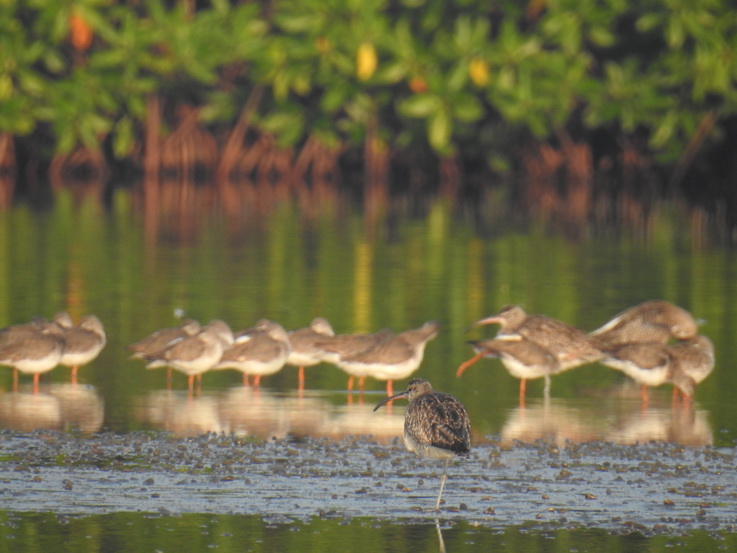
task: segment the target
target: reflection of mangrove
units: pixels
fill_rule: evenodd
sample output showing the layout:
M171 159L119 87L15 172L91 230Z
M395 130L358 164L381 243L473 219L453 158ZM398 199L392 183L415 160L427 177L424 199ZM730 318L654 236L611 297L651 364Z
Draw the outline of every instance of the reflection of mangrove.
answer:
M692 446L702 446L712 443L713 438L706 411L696 410L691 406L673 406L667 403L643 409L639 401L619 401L604 411L597 411L601 406L597 404L581 404L577 402L572 405L562 400L543 399L525 407L516 408L511 410L501 430L502 442L546 440L563 447L567 441L572 443L603 440L623 444L644 443L650 441L669 442ZM610 415L616 411L616 418Z
M103 424L104 412L103 400L94 387L85 385L71 384L53 384L43 388L39 393L17 392L0 394L0 424L5 427L23 431L30 431L35 429L74 430L93 432L100 430Z
M232 130L237 139L219 141L198 121L199 109L182 105L166 124L174 130L162 139L155 122L147 140L146 158L140 160L144 174L135 186L137 202L149 230L163 226L168 233L187 238L202 225L202 213L215 209L235 218L272 212L285 201L295 199L304 215L312 216L340 203L346 194L354 192L354 182L363 181L362 199L366 219L375 220L383 213L406 206L406 193L436 193L459 200L469 196L478 210L500 210L499 190L474 184L484 179L480 174L460 174L459 161L450 156L436 160L438 166L428 171L426 167L387 149L381 141L368 137L362 151L341 145L330 148L311 136L298 148L280 147L272 135L261 132ZM650 160L630 148L613 157L602 172L592 159L590 145L564 140L559 148L545 143L526 148L519 160L520 173L507 180L511 205L502 206L506 212L511 208L578 228L592 221L605 225L620 221L649 232L654 215L655 191L661 187ZM100 153L82 148L67 155L57 155L50 166L49 181L53 190L70 189L77 204L84 194L94 194L103 199L103 191L111 188L110 171ZM11 205L16 185L14 177L0 180L0 206ZM35 201L45 197L42 183L26 183L28 199ZM703 225L704 210L692 209L694 229ZM474 183L464 189L463 182ZM160 114L150 120L159 121Z
M156 391L140 398L136 410L136 417L151 425L179 435L192 435L205 432L224 432L244 436L256 436L262 438L297 436L340 438L350 435L370 435L377 439L391 439L401 435L403 426L403 411L399 414L383 413L379 415L372 412L372 406L361 404L333 405L321 394L289 395L275 394L267 390L248 387L235 387L220 393L204 393L196 397L190 397L186 392L170 391Z

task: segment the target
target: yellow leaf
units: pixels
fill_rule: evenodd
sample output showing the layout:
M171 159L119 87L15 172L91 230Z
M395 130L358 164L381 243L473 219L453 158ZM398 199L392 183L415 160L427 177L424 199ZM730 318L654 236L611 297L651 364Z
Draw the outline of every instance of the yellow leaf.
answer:
M356 57L357 75L360 80L368 80L374 73L377 67L378 61L375 49L372 43L364 42L358 48Z
M468 69L470 77L474 84L480 87L487 85L490 80L490 70L486 61L477 57L475 57L470 60Z
M328 53L332 47L331 43L329 39L323 36L320 36L315 39L316 50L317 49L319 53L324 54Z

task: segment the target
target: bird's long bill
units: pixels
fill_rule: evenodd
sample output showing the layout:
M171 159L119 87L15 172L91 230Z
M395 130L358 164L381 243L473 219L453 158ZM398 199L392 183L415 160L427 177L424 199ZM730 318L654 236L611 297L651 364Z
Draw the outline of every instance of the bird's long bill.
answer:
M502 322L502 318L497 315L493 315L488 317L478 320L468 325L469 328L472 327L500 323Z
M375 406L373 410L374 412L387 403L396 399L402 398L407 396L407 391L404 391L391 396L387 397L382 400Z

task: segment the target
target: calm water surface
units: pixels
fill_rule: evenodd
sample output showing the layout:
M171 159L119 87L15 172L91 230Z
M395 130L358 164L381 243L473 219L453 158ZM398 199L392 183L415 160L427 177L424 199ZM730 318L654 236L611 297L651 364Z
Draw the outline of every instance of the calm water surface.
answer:
M229 552L334 551L383 551L389 553L444 551L452 552L497 551L504 553L563 551L590 553L657 551L688 551L707 553L733 550L737 545L735 537L699 531L683 536L660 536L649 538L630 534L613 536L598 529L552 529L548 531L530 531L521 526L502 529L477 528L464 523L444 524L387 524L365 519L342 521L319 519L292 521L251 516L212 516L208 515L158 516L143 517L128 513L82 517L60 517L47 513L31 515L8 513L0 516L0 534L4 538L0 551L25 551L32 553L51 551L97 552L104 553L153 551L149 544L157 543L156 551L185 553L208 550Z
M78 386L70 385L68 369L58 368L43 378L40 394L32 394L27 378L14 393L10 369L0 373L0 426L25 431L41 428L101 431L165 430L183 436L212 431L264 437L302 435L338 438L351 434L370 434L386 442L401 433L403 408L397 404L391 413L372 414L370 408L385 393L383 383L370 380L365 396L346 394L346 375L328 364L307 369L307 391L296 394L296 368L263 379L260 393L241 386L239 372L225 371L205 374L201 394L188 398L185 376L175 374L172 389L167 391L164 371L147 371L141 362L129 360L125 346L162 327L177 324L182 314L205 322L218 317L239 330L266 316L291 329L306 326L314 316L326 316L338 333L411 328L433 319L442 323L440 335L428 345L419 375L460 398L469 410L476 441L552 440L556 442L600 440L627 443L662 440L694 447L729 447L737 442L737 372L733 367L737 313L737 256L702 228L697 233L676 206L664 205L637 229L599 228L556 229L555 225L509 218L492 200L468 208L439 199L411 207L391 205L375 216L328 201L318 213L306 212L293 200L233 216L203 201L196 213L165 206L151 213L129 191L119 190L104 204L96 193L78 197L62 189L49 209L35 210L22 204L0 213L0 327L67 309L75 319L93 312L104 322L109 344L96 361L81 369ZM693 409L673 409L669 389L653 390L650 407L643 409L637 389L623 375L594 364L554 377L550 401L542 400L542 382L529 382L527 407L518 406L518 383L495 360L482 360L457 380L454 370L473 353L465 341L490 335L495 329L467 329L467 324L512 302L591 331L628 306L652 298L668 299L692 311L716 347L716 371L698 388ZM75 550L108 551L139 550L126 535L128 527L144 536L179 536L181 526L197 538L198 547L180 536L161 551L215 548L227 551L295 551L310 543L322 551L322 539L362 540L366 534L385 551L433 550L439 543L435 526L301 521L283 525L255 518L203 517L150 518L130 514L58 519L50 514L4 513L3 532L29 551L42 550L53 536L74 536ZM462 524L443 530L451 551L476 550L479 544L502 550L543 551L548 540L567 542L566 550L597 551L598 532L526 533L517 529L484 532ZM695 551L722 550L724 538L693 534L682 541ZM607 549L637 551L625 538L608 536ZM672 547L671 539L643 538L645 546L660 550ZM251 541L235 538L247 531Z
M161 428L184 434L203 431L250 432L257 434L383 432L368 409L360 410L362 400L372 405L384 392L384 383L370 380L364 398L345 394L347 377L329 364L307 369L307 397L296 402L296 369L289 367L263 381L263 392L252 399L235 370L205 374L202 393L191 402L186 395L186 377L176 374L171 391L167 391L164 371L146 371L142 362L129 359L125 346L162 327L177 325L182 314L205 322L218 317L239 330L266 316L291 329L306 326L314 316L326 316L338 333L412 328L432 319L441 322L441 333L428 344L420 373L438 389L458 395L469 409L477 439L489 434L533 438L553 433L558 439L625 439L626 432L639 439L677 439L681 429L686 443L732 445L737 438L737 379L733 369L737 312L737 257L731 248L710 243L708 237L695 237L674 209L655 213L645 229L618 232L587 230L571 237L538 223L515 223L481 206L475 218L439 199L400 217L390 212L373 222L350 208L328 206L324 213L308 217L292 202L277 203L268 211L233 219L213 209L187 221L162 210L152 226L128 192L119 190L107 207L94 194L77 198L61 190L51 208L38 213L23 205L0 213L0 325L13 324L66 309L76 318L95 312L107 327L108 345L96 361L81 370L78 387L69 386L68 369L59 368L44 377L40 395L33 398L27 378L13 395L10 369L0 373L2 424L12 428L73 428L121 431ZM623 375L596 364L555 376L550 403L542 402L542 381L530 381L524 422L517 398L518 383L494 360L482 360L457 379L454 370L473 353L465 341L491 335L495 328L466 329L469 323L513 303L590 330L628 306L650 298L668 299L692 311L716 346L717 369L698 389L690 428L680 421L672 431L654 428L673 418L668 389L656 390L645 418L652 419L652 436L628 430L632 416L641 417L638 391ZM302 408L302 428L295 428L289 414ZM396 433L396 421L390 422L387 433Z

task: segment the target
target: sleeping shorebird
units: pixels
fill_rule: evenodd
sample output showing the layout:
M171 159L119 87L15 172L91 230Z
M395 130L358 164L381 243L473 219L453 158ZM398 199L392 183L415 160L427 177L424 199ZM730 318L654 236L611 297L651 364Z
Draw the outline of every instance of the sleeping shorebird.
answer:
M690 339L682 340L668 348L678 362L671 376L671 381L674 385L674 399L676 399L679 392L683 394L685 401L690 401L693 396L696 386L708 377L714 369L715 361L714 348L710 339L702 335L698 335Z
M94 315L87 315L82 318L79 325L74 325L70 315L65 311L54 314L53 321L62 328L62 335L65 341L65 349L59 364L71 367L71 374L72 382L76 382L78 368L87 364L94 360L106 345L106 336L103 325L99 318Z
M243 385L249 385L249 376L254 376L254 386L259 387L261 377L274 374L283 368L291 350L288 334L280 324L267 319L260 319L253 328L243 331L235 336L233 344L226 348L220 360L217 364L216 369L235 369L243 372Z
M364 382L367 375L366 366L351 363L343 364L342 360L346 358L350 359L370 350L381 342L387 340L393 336L393 332L387 328L374 333L341 334L321 340L315 343L322 351L323 360L344 370L349 376L347 387L348 391L352 392L355 378L359 378L359 391L364 392Z
M606 356L601 360L602 364L620 370L641 385L641 395L643 403L649 403L648 387L656 387L668 382L674 384L674 399L680 390L689 401L692 396L696 385L705 379L714 368L714 352L710 339L700 335L688 340L684 340L672 345L661 344L656 342L635 342L613 347L606 351Z
M612 347L637 342L648 342L667 343L673 338L679 340L694 338L698 333L698 324L691 314L683 308L664 300L649 300L631 307L621 312L604 325L590 333L602 347Z
M303 391L305 382L304 371L305 367L313 366L318 364L323 361L323 351L315 344L326 337L334 336L335 334L329 322L320 316L312 320L309 326L301 329L291 331L287 334L291 345L291 351L286 361L286 364L298 367L298 389Z
M388 333L376 341L368 348L358 353L341 356L337 364L349 373L362 374L380 380L387 380L387 396L393 395L393 381L407 378L418 369L422 361L426 344L437 335L439 326L437 322L431 321L426 323L420 328L407 330L395 335Z
M187 337L196 335L201 329L199 322L189 318L182 321L182 325L175 327L169 327L158 330L138 341L126 347L132 351L131 359L145 359L147 355L151 355L157 353L166 349L176 341L180 340ZM167 382L171 382L172 372L172 368L167 365Z
M37 394L40 375L53 369L60 363L65 347L62 330L57 324L36 318L33 322L23 328L17 328L0 336L0 364L14 367L14 388L17 388L17 371L33 375L33 392Z
M144 358L149 362L146 368L157 368L163 366L168 366L186 374L188 378L188 388L191 395L194 389L194 380L196 376L201 378L202 374L212 369L220 360L226 344L232 340L232 333L226 332L230 329L221 321L213 321L201 329L196 335L183 337L170 343L166 348L158 352L146 354Z

